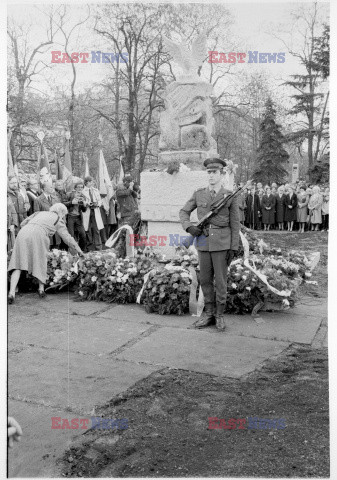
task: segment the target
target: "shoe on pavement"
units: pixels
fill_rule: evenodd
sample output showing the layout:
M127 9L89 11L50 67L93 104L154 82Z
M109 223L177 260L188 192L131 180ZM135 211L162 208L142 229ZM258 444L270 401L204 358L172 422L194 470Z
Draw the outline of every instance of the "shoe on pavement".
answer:
M204 328L208 326L216 324L215 323L214 308L214 304L205 304L204 312L203 313L200 319L199 319L194 323L194 327L197 328Z
M216 309L215 320L216 318L216 328L221 331L224 331L226 328L227 327L226 322L224 315L225 310L226 306L225 304L217 304Z

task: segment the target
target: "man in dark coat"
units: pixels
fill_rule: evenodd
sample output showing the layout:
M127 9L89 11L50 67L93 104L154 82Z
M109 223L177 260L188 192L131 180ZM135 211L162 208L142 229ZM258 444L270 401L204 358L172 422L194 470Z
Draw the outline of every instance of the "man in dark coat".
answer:
M67 224L68 230L71 236L77 241L77 235L79 245L82 251L87 251L86 244L86 235L83 223L82 212L86 211L88 207L87 201L82 192L84 188L84 182L80 181L74 185L74 191L68 194L66 201L63 202L68 209Z
M260 205L260 201L259 196L256 192L254 187L250 190L248 190L246 200L246 206L247 204L246 213L246 223L248 227L254 229L257 225L259 221Z
M216 326L220 331L226 328L224 313L226 305L227 293L227 274L228 268L239 246L240 221L238 200L235 196L211 218L207 227L202 230L190 221L190 213L196 209L199 220L210 211L213 204L231 193L222 186L223 168L227 163L223 160L214 158L205 160L204 164L209 175L209 186L195 191L191 197L179 212L180 220L183 228L193 236L198 237L196 245L198 251L200 271L200 283L205 299L205 313L195 324L196 329L206 327L216 321ZM215 277L216 309L214 303L214 279Z
M125 225L129 225L133 227L137 221L139 214L137 200L137 191L133 182L130 175L126 175L123 179L123 184L117 185L116 193L120 218L119 226Z
M15 227L15 234L16 236L20 228L21 223L27 216L27 212L25 206L24 198L19 190L19 185L18 180L15 176L9 179L8 184L7 196L9 197L15 209L15 215L13 212L12 219L12 223Z

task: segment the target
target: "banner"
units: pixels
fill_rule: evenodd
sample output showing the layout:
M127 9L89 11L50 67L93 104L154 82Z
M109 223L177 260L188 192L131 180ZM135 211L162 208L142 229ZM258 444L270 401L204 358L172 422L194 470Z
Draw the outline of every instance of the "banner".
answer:
M15 177L13 176L18 177L18 169L17 165L15 161L12 157L10 145L10 144L12 133L10 129L7 134L7 147L8 167L8 178Z
M66 192L71 192L73 189L73 182L72 167L71 162L69 145L70 143L70 132L66 132L65 135L65 152L64 159L63 172L62 179L64 182L64 187Z
M63 167L59 157L58 156L56 151L55 154L55 159L56 175L56 179L58 180L62 180L63 178Z
M111 182L102 150L100 150L99 162L98 175L98 185L97 187L100 192L101 195L107 195L109 202L114 193L112 182Z
M48 182L52 183L52 178L48 158L47 151L43 143L45 135L43 131L39 131L37 134L40 144L38 148L38 162L37 177L37 181L43 184Z

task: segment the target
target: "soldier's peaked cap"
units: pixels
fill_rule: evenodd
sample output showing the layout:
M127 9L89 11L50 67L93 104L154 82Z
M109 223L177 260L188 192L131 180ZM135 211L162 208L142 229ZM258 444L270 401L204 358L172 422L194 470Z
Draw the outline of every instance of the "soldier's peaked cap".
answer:
M213 157L214 158L209 158L204 161L204 165L207 169L221 169L227 165L226 161L219 158L215 158Z

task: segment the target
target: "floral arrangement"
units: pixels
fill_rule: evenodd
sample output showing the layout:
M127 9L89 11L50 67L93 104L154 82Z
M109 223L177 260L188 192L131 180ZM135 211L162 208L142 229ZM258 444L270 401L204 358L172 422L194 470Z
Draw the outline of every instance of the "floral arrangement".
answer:
M132 258L126 257L122 253L122 243L118 248L99 252L90 252L79 258L63 251L53 250L48 257L48 288L63 288L67 285L74 285L79 299L121 303L134 303L139 295L148 312L156 312L160 314L176 314L181 315L188 311L192 277L195 286L198 282L199 271L197 251L193 248L177 247L173 258L169 261L162 255L157 253L149 246L136 249ZM241 243L238 258L232 262L228 272L228 294L227 311L233 313L250 313L260 305L282 305L286 308L293 306L297 289L302 280L311 276L311 263L302 252L294 251L285 252L280 249L272 248L257 237L255 233L243 226L242 232L248 240L250 253L248 261L243 258L243 247ZM197 270L195 274L191 268Z
M90 300L94 299L108 302L125 303L131 303L135 302L143 283L143 277L152 267L152 261L148 254L138 252L136 256L132 259L118 257L114 251L107 252L93 252L85 255L85 257L79 261L78 270L77 288L76 291L80 298Z
M47 275L46 290L53 288L57 288L59 290L72 283L77 279L77 275L76 262L78 259L78 257L72 255L68 252L60 250L54 249L48 253L47 264Z
M196 250L192 248L187 249L184 247L176 247L176 251L174 257L171 259L171 263L176 266L180 266L186 268L190 266L196 267L197 269L199 264L198 257Z
M226 310L231 313L238 313L242 314L247 313L251 313L256 304L263 301L263 294L259 286L258 278L253 273L253 272L245 267L241 258L231 265L228 273L227 292L227 301Z
M285 300L287 306L293 306L295 293L298 286L298 281L287 274L271 262L269 258L259 254L251 257L251 262L256 270L267 279L268 284L284 294L284 298L271 291L263 281L251 270L244 265L243 259L236 260L230 267L228 277L228 293L227 310L232 313L251 313L255 306L260 303L263 304L267 301L271 303L279 303Z
M189 307L189 297L191 278L189 271L182 267L176 266L166 266L157 268L150 271L141 296L141 301L146 307L147 313L155 312L162 314L173 314L182 315L188 311Z

